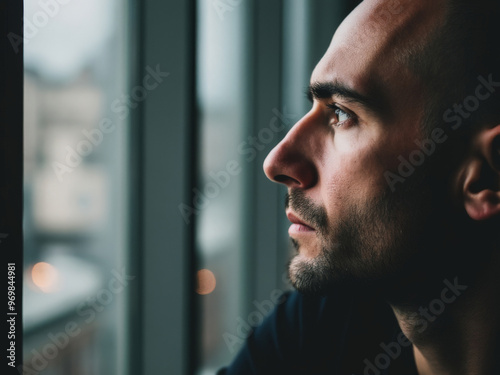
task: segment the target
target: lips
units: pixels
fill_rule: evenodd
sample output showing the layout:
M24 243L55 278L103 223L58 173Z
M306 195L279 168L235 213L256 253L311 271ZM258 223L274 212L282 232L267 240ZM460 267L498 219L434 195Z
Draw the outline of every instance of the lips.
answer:
M313 232L316 230L315 229L302 220L300 219L294 214L290 211L288 212L287 213L287 217L292 224L289 229L289 234L305 233L309 232Z

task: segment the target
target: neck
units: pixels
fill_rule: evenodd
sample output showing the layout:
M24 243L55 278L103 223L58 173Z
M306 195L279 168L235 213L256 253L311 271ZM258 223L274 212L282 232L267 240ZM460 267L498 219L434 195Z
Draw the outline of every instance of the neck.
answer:
M498 292L500 285L499 269L500 265L500 255L494 254L486 265L473 276L460 274L441 279L440 285L435 284L432 288L425 288L425 293L415 293L417 285L408 288L414 291L407 294L413 297L406 300L392 301L390 303L400 326L403 332L413 344L415 359L419 375L487 375L498 372L500 361L498 354L500 339L500 296Z

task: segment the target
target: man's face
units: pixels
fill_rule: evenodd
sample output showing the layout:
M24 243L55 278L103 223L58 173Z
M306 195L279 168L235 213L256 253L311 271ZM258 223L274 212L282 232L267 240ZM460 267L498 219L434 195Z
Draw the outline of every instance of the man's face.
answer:
M436 1L399 1L389 1L365 0L339 27L326 53L313 71L310 82L312 108L271 152L264 163L265 173L271 180L285 184L289 194L287 214L292 224L288 233L299 252L290 263L290 278L296 288L303 291L326 293L333 284L343 281L366 281L383 279L401 271L418 252L417 240L429 226L432 209L437 209L428 181L433 160L427 160L403 183L398 184L393 192L383 174L387 171L397 171L401 156L407 160L410 153L418 148L414 141L423 139L422 124L424 111L425 91L421 82L399 58L402 52L411 49L413 43L421 43L441 22L444 12Z

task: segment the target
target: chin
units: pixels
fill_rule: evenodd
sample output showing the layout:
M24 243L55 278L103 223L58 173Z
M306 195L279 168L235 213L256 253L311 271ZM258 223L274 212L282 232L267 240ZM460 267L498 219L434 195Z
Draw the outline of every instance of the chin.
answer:
M376 287L383 284L385 279L392 274L386 262L373 257L373 253L364 255L352 248L341 248L339 245L329 249L331 251L312 249L301 245L297 250L299 253L290 260L288 269L290 281L294 288L303 294L325 296L342 288L358 287L367 288Z
M330 272L329 267L325 267L323 259L319 256L308 256L308 250L300 249L298 254L290 261L288 270L291 283L295 289L304 294L309 295L327 295L335 287L335 283L342 284L344 280L338 279L338 275L334 275Z

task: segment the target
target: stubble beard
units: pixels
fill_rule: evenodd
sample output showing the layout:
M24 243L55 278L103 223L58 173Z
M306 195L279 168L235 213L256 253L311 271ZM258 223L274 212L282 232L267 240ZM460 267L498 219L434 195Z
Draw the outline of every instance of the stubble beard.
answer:
M418 242L432 225L429 219L432 205L430 187L422 183L423 173L420 177L399 186L400 190L393 192L388 189L378 198L359 206L350 206L345 216L332 225L328 223L326 210L310 201L301 190L291 190L287 198L287 204L299 215L315 227L317 239L320 245L320 253L314 257L307 257L301 253L301 242L291 239L298 253L289 263L289 278L293 286L302 293L314 295L327 295L336 288L343 286L368 286L373 287L390 282L395 282L399 274L410 271L419 264L416 258L426 258Z

